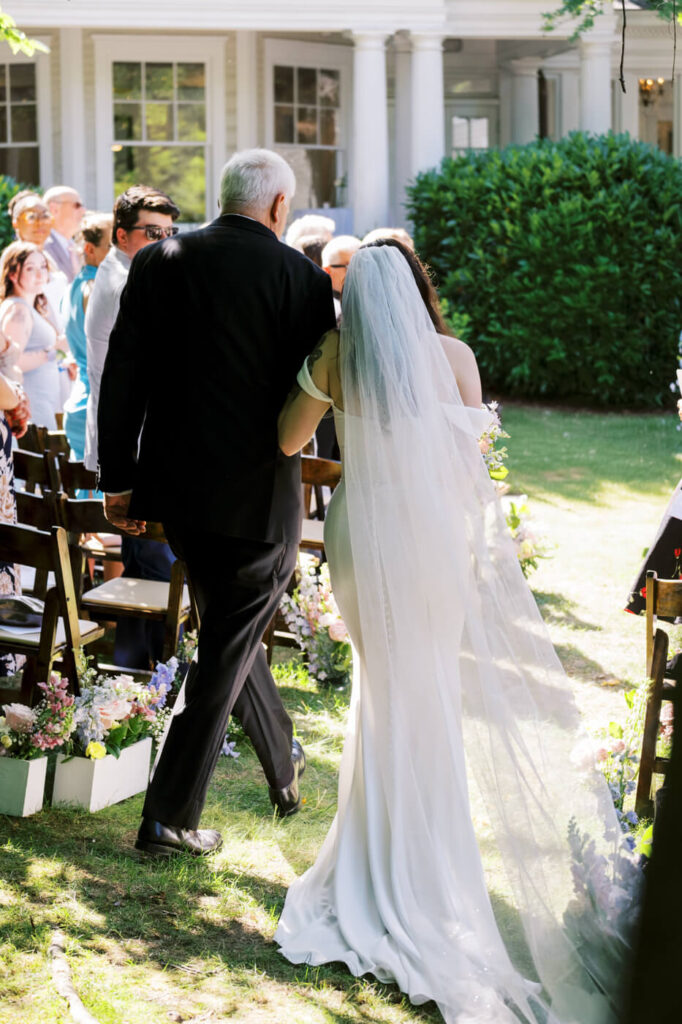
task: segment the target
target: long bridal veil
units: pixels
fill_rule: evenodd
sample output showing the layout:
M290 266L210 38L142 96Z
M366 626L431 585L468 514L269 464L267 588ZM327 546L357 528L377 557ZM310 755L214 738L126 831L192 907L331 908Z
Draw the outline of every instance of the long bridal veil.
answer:
M381 805L366 811L380 816L387 837L379 869L389 876L395 916L387 927L428 981L425 994L437 1001L447 1021L483 1020L597 1024L616 1020L633 919L637 873L625 846L606 783L593 764L567 680L523 575L477 444L476 434L405 258L393 246L363 248L353 258L344 289L340 352L345 434L344 477L361 635L354 637L363 665L362 702L363 740L379 750Z

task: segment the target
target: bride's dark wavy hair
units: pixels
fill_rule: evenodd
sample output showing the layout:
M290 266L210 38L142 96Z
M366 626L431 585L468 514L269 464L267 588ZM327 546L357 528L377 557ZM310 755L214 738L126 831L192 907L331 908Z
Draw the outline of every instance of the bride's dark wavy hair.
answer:
M414 251L398 240L391 237L385 237L368 243L360 248L367 248L388 246L398 249L404 257L409 266L416 284L435 329L440 334L452 337L453 333L443 316L440 307L440 301L435 287L432 281L429 268L424 264Z

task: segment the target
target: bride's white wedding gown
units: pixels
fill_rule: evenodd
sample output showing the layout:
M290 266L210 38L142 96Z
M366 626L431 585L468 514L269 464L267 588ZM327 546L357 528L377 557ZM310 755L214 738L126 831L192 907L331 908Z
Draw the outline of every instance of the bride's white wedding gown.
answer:
M324 529L333 590L354 645L353 689L340 771L337 815L314 864L290 888L274 940L293 963L344 962L354 975L370 974L396 984L417 1004L434 998L447 1022L513 1022L593 1024L616 1020L631 874L606 786L591 764L579 765L579 725L566 682L520 570L477 446L476 412L462 407L438 338L417 312L405 326L405 337L395 341L398 291L391 295L389 357L403 367L392 384L376 384L378 368L355 350L355 377L344 383L345 412L333 407L345 475L333 495ZM340 346L360 345L359 311L349 300ZM373 250L384 288L395 282L394 254ZM311 396L325 400L304 364L297 381ZM421 407L419 374L424 360L430 391ZM516 964L503 940L496 913L505 926ZM395 412L391 388L408 404ZM398 268L397 289L410 291ZM421 339L416 356L408 334ZM349 406L352 379L358 389Z

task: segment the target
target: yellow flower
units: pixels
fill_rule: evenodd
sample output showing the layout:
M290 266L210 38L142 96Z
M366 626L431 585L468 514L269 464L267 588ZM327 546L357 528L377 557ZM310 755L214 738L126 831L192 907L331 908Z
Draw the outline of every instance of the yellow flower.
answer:
M4 735L0 738L0 742L5 749L9 749L12 745L12 741L8 735Z
M86 748L85 752L85 756L93 759L100 759L106 756L106 750L103 744L93 741L91 741Z

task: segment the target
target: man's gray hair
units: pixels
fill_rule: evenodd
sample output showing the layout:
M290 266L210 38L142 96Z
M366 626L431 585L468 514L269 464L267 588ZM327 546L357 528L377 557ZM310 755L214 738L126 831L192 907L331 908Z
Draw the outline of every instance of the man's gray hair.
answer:
M239 213L247 210L262 212L268 209L278 194L284 194L289 202L293 196L296 186L295 176L289 164L275 152L265 149L251 149L236 153L223 168L220 185L220 205L222 213Z

